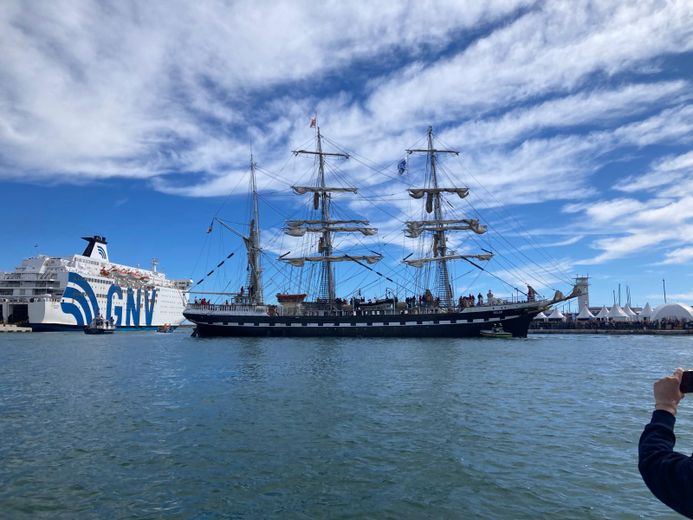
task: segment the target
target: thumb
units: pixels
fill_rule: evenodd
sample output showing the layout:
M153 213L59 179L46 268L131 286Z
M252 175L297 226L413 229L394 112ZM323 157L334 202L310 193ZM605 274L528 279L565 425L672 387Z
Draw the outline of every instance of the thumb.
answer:
M682 375L684 371L681 367L677 367L673 374L673 375L679 382L680 383L682 379Z

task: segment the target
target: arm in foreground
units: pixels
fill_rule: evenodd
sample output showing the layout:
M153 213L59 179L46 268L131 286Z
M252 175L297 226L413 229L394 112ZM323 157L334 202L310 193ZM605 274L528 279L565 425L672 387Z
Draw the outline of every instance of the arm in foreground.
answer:
M653 413L651 422L645 427L639 442L639 470L646 485L659 500L681 514L693 519L693 458L674 451L675 439L674 431L675 417L679 401L683 396L678 389L682 371L678 368L673 376L664 378L655 383L654 394L655 392L656 409Z

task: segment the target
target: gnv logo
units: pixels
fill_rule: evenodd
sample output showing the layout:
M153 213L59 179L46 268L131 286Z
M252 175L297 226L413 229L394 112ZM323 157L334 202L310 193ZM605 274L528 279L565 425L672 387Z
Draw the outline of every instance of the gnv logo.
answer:
M151 326L156 298L156 289L150 290L128 288L124 296L122 287L112 284L107 293L105 319L114 318L115 326ZM100 308L94 292L90 284L79 274L70 271L68 278L68 285L64 291L61 309L75 318L78 326L83 326L91 322L94 317L100 314ZM144 325L141 322L141 312L144 306ZM64 301L71 298L72 302Z

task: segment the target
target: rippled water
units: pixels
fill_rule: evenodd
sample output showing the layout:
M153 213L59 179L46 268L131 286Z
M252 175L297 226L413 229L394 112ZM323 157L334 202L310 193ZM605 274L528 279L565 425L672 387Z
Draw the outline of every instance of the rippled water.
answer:
M327 518L677 518L648 493L637 472L637 439L651 412L651 382L679 365L693 366L693 337L533 336L525 340L418 340L194 339L181 329L173 334L123 333L102 337L71 333L0 335L0 515L4 518ZM684 402L677 422L678 449L689 453L693 447L693 409Z

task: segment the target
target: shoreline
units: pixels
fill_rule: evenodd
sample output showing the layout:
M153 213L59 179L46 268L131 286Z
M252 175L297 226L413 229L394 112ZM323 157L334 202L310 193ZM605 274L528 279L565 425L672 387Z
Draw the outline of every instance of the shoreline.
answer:
M656 329L589 329L551 328L549 329L530 329L527 334L580 334L595 335L599 334L618 335L686 335L693 334L693 329L664 330Z

